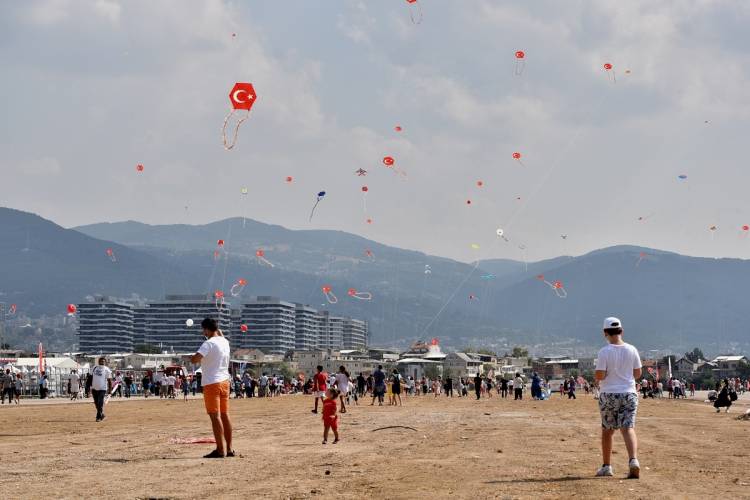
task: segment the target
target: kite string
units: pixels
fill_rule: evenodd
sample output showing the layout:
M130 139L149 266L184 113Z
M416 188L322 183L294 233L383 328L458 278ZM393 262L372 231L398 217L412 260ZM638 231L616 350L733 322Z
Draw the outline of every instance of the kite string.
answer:
M433 318L427 324L422 332L422 337L449 304L450 304L458 292L463 286L468 281L480 264L478 259L475 264L471 270L466 275Z
M225 118L222 129L222 137L223 145L226 150L231 150L235 146L238 135L239 128L244 121L248 119L250 111L248 109L246 114L243 118L239 119L234 129L233 137L231 143L228 144L227 141L226 130L228 122L235 112L237 110L232 109L228 115Z
M529 196L524 198L521 205L511 217L505 225L506 229L510 229L513 225L517 217L524 212L529 203L533 200L544 185L548 182L549 178L556 168L560 165L563 155L567 152L583 133L583 128L579 128L569 140L565 146L559 150L559 152L552 164L547 170L541 180L536 185ZM609 93L603 93L597 104L589 113L589 117L599 110L609 95Z

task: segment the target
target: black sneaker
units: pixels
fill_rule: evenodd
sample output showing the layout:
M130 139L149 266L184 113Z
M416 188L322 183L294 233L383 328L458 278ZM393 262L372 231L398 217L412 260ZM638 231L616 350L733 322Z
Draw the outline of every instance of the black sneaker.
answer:
M210 453L206 455L203 456L203 458L224 458L224 454L215 449Z
M226 457L235 457L235 451L233 450L231 450L226 453Z

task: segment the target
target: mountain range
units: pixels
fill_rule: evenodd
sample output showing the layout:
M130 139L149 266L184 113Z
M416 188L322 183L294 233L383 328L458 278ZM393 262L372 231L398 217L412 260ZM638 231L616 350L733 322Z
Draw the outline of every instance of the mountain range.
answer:
M233 218L202 225L149 225L136 222L102 223L66 229L36 215L0 207L0 301L17 304L19 312L28 316L63 315L67 303L78 303L95 294L160 299L166 294L226 292L230 304L255 295L272 295L370 321L372 343L404 345L416 339L438 337L445 346L460 348L469 344L503 349L514 344L600 346L602 318L609 315L621 316L629 339L643 349L670 349L680 352L696 345L714 353L747 348L749 342L745 324L746 284L750 282L750 264L745 260L690 257L664 251L630 246L611 247L575 257L565 256L530 264L504 259L467 263L388 246L345 232L321 230L290 230L248 219ZM229 288L241 277L248 282L240 297L229 297ZM350 289L373 294L372 300L357 300L346 293ZM329 305L321 289L329 285L339 302Z

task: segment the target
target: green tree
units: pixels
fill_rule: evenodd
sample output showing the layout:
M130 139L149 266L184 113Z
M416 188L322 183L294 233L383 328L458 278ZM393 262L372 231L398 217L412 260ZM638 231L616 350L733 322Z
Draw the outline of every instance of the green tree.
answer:
M671 366L673 371L674 371L676 360L676 356L674 355L669 355L663 357L660 364L666 367L670 366L669 365L669 360L671 360Z
M294 376L294 373L290 367L287 363L281 363L278 367L279 374L280 373L283 377L285 381L287 381L292 380Z
M696 364L700 360L706 359L701 349L696 346L692 351L684 353L684 357L690 361Z
M529 353L528 349L518 346L514 346L516 347L513 347L511 355L516 358L521 358L528 357Z
M426 377L432 380L437 379L438 376L440 376L440 372L438 367L437 364L427 364L424 369L424 373Z

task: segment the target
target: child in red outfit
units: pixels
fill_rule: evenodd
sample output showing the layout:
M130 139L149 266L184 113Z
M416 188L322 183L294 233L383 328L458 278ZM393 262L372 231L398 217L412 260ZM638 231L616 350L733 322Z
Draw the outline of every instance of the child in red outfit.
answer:
M324 425L324 429L323 444L327 444L329 429L332 429L335 437L333 444L335 444L339 441L338 426L337 403L338 391L334 388L330 388L326 393L326 399L323 400L323 413L322 417Z

